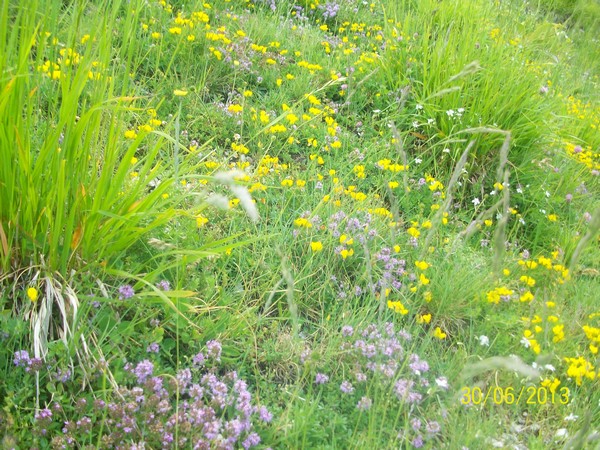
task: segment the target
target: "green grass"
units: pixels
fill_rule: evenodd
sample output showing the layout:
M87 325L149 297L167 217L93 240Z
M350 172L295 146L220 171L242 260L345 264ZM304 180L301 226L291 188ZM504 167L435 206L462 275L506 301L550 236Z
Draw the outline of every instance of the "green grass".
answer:
M201 2L90 0L70 3L41 0L26 3L4 0L0 8L0 399L0 433L5 448L110 447L144 442L147 447L187 448L205 425L187 423L192 395L184 380L187 372L197 384L208 371L224 381L232 369L247 382L254 404L266 406L274 418L268 424L253 416L252 425L261 438L260 448L416 448L485 448L502 445L523 448L596 448L599 430L600 316L598 309L600 124L597 1L557 2L412 1L346 2L295 1ZM156 414L164 429L148 427L152 390L134 367L146 359L163 380L169 412ZM507 401L507 396L470 407L460 403L466 387L547 394L553 384L554 400ZM135 387L144 392L131 433L113 420L122 395ZM242 414L234 404L220 408L207 387L203 398L223 423ZM198 366L199 350L209 359L213 339L223 343L221 358ZM394 325L402 351L390 357L386 322ZM405 382L423 398L412 403L400 394ZM371 340L356 334L371 324L383 334ZM22 349L41 361L19 361ZM53 410L51 421L38 416L44 407ZM342 393L341 383L352 382L353 392ZM253 437L245 430L234 447ZM94 425L64 425L91 418ZM98 404L116 402L110 414Z

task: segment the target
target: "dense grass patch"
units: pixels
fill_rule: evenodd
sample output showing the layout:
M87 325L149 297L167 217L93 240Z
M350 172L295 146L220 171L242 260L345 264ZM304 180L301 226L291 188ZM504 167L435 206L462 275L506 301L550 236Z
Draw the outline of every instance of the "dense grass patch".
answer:
M23 3L5 0L0 9L0 368L0 434L5 448L595 448L599 435L600 314L598 310L600 125L597 2L380 1L306 1L188 2L98 0L69 3L40 0Z

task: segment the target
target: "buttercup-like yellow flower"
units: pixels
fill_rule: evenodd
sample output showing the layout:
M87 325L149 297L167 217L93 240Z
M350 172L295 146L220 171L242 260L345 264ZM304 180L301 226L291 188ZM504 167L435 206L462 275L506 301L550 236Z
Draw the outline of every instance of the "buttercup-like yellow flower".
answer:
M31 287L27 289L27 295L29 299L33 302L36 302L38 298L38 292L36 288L32 287Z

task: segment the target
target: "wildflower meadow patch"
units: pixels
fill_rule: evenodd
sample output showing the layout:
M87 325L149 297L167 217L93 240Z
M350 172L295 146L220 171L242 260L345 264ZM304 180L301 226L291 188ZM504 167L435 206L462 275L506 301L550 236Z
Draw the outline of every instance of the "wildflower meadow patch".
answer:
M600 68L597 56L600 9L592 2L387 1L257 0L244 1L88 0L73 2L4 0L0 6L0 428L1 448L416 448L481 449L596 448L600 435L599 185L600 177Z

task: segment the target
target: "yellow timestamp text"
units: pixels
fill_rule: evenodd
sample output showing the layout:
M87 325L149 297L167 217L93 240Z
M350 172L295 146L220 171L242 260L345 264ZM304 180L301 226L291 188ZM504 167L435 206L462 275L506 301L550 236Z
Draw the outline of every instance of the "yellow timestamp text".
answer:
M495 405L523 405L568 404L570 400L570 392L568 387L564 387L554 390L541 386L523 386L517 389L511 387L489 386L486 390L476 386L474 387L463 387L461 390L461 397L460 402L464 405L481 405L485 406L489 403Z

